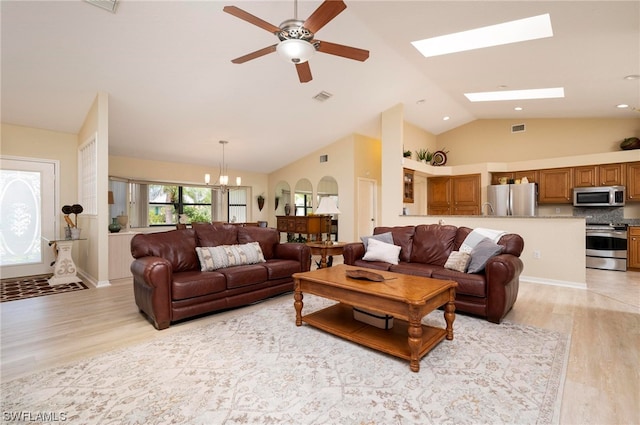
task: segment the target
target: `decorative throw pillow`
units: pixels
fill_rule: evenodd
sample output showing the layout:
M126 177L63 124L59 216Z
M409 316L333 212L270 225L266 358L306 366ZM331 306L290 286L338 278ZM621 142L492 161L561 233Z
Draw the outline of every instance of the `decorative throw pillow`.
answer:
M473 249L471 253L471 260L466 273L476 273L480 272L484 269L487 262L490 258L501 253L503 249L502 246L495 243L488 238L485 238L478 243Z
M453 251L449 256L444 266L445 268L465 273L469 264L471 260L471 256L469 253L457 251Z
M196 251L201 264L201 271L212 271L223 268L240 265L261 263L265 261L262 251L258 242L251 242L251 243L236 245L224 245L213 247L196 247Z
M393 237L391 232L385 232L387 233L382 233L377 235L369 236L365 236L361 237L361 241L363 242L365 249L366 251L368 247L368 242L370 239L374 239L380 241L390 244L394 244L394 242Z
M402 247L380 241L376 239L370 238L368 242L368 247L363 259L367 261L381 261L397 265L401 248Z

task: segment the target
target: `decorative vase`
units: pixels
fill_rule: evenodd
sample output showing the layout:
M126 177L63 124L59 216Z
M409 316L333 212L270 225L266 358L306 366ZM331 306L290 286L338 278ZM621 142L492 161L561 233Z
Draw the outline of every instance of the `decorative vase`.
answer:
M291 211L291 207L287 202L284 207L285 215L288 216L290 215Z
M264 206L265 199L261 197L260 196L257 200L259 209L261 212Z
M112 217L112 222L108 227L110 232L112 233L116 233L120 231L121 227L119 223L118 224L118 219L119 218L115 217L113 219Z
M70 229L71 233L71 239L74 240L80 239L81 228L74 227Z
M124 229L127 227L128 221L128 216L126 215L120 215L118 216L117 217L117 221L120 225L121 230L122 229Z

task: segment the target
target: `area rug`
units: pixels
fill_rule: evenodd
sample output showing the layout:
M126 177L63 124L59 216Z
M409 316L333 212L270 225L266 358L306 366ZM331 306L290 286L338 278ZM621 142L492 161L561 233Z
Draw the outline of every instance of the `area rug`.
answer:
M65 284L49 285L48 280L53 274L46 274L44 275L39 275L15 278L5 279L0 280L0 302L4 302L43 296L48 295L87 289L89 288L81 281Z
M117 350L63 367L59 367L4 383L1 387L3 412L28 412L32 415L55 414L72 424L274 424L550 424L558 421L569 343L569 335L512 323L493 324L480 319L457 315L454 325L454 341L444 340L422 359L419 373L410 372L408 362L352 343L306 325L296 328L292 295L286 295L252 307L219 314L207 319L208 324L161 336L152 341ZM303 314L327 305L329 301L306 294ZM437 310L423 319L431 325L444 325L443 312Z

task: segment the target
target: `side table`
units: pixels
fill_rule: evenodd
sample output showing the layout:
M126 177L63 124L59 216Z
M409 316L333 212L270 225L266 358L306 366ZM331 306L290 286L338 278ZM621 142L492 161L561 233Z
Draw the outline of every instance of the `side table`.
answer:
M52 277L47 281L51 285L65 284L77 282L80 280L77 276L77 269L71 254L72 252L73 242L86 239L72 239L50 240L47 239L49 246L53 245L56 252L56 259L53 265L54 267L54 272Z
M343 249L346 244L345 242L334 242L330 243L320 242L307 242L306 245L310 247L311 253L313 255L321 255L321 262L319 268L327 268L327 257L335 255L343 255Z

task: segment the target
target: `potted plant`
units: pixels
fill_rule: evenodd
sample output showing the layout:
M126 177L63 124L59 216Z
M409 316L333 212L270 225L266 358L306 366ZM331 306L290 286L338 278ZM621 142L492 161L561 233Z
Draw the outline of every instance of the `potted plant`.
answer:
M412 154L411 150L403 150L403 157L406 158L411 158Z
M422 162L422 161L428 164L431 162L433 155L428 149L418 149L420 150L416 151L416 156L417 160Z

